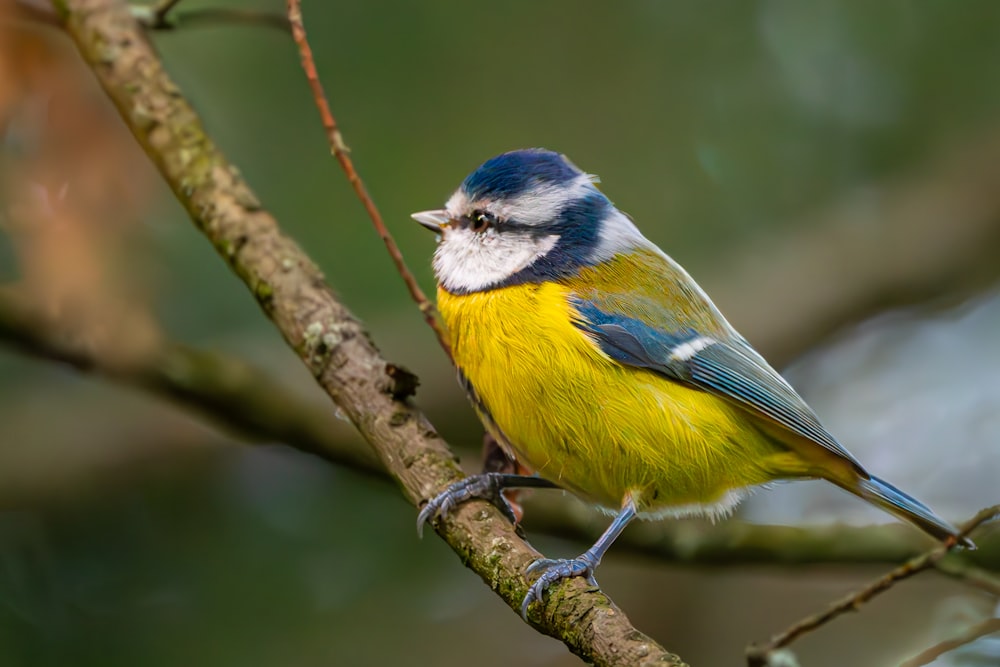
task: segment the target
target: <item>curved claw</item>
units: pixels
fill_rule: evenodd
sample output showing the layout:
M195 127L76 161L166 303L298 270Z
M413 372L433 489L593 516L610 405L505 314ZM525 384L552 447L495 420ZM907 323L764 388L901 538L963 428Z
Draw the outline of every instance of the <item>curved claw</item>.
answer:
M498 508L512 523L516 523L516 516L501 492L504 487L504 481L507 476L500 473L484 473L464 478L453 484L433 498L422 508L418 515L417 522L417 536L422 537L424 525L440 516L446 516L457 506L472 499L482 499L486 500Z
M546 589L554 583L563 579L579 576L585 577L588 583L595 587L599 586L593 574L598 564L585 555L572 559L538 559L527 568L526 573L542 572L537 580L532 584L521 605L521 617L527 622L527 611L532 602L541 601Z

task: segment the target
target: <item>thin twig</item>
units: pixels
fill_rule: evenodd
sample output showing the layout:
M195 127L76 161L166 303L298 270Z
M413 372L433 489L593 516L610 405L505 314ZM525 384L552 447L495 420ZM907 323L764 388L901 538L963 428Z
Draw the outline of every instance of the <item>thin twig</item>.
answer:
M167 16L175 6L179 4L181 0L160 0L151 8L153 19L152 27L157 28L161 28L168 25Z
M971 627L965 632L958 636L941 642L923 651L917 655L901 663L899 667L921 667L932 662L943 654L970 643L982 637L993 633L1000 632L1000 618L989 618Z
M153 5L129 5L130 10L134 18L147 29L157 31L170 31L182 23L185 28L212 25L241 25L273 28L290 34L291 30L286 14L252 9L221 7L197 7L188 9L173 11L180 0ZM63 24L58 14L47 0L14 0L15 6L19 8L21 17L43 24L61 28ZM168 14L173 16L174 20L168 20Z
M294 40L299 50L303 69L307 79L333 154L339 163L356 194L361 201L379 235L383 241L397 271L403 280L412 298L417 304L427 323L434 331L442 347L450 358L450 350L444 330L438 317L436 308L423 292L407 266L401 252L387 228L375 204L369 194L349 155L349 151L333 115L321 84L303 23L300 0L287 0L288 16Z
M140 13L132 12L148 27L155 30L170 30L176 27L192 28L216 25L224 25L228 26L241 25L252 27L274 28L290 35L291 29L286 15L278 12L230 7L185 8L172 13L173 21L168 21L164 19L162 23L156 23L152 16L147 22Z
M748 667L764 667L768 664L770 655L775 651L787 646L801 636L814 630L849 611L856 611L868 601L889 589L897 583L934 566L957 546L961 538L966 536L981 524L994 518L1000 513L1000 504L982 510L962 526L958 536L949 538L932 550L909 560L863 588L836 601L822 612L802 619L763 645L751 645L746 651Z

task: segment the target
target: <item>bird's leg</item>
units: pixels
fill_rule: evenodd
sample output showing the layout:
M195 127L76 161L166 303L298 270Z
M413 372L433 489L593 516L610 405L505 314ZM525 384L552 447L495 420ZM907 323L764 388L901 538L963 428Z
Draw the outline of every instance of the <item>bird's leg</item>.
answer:
M445 516L458 505L472 499L483 499L488 501L499 509L512 523L516 523L516 517L509 504L502 494L504 488L560 488L554 483L538 476L487 472L467 477L453 484L429 501L420 511L417 522L418 535L422 535L424 525L438 516Z
M527 611L530 604L535 601L541 601L545 590L552 584L562 579L577 576L584 576L591 585L598 586L594 574L605 552L624 529L635 517L637 512L633 495L629 494L626 498L620 511L606 530L592 547L578 557L571 559L538 559L528 567L527 573L540 572L540 576L531 586L522 603L521 610L522 618L527 622Z
M482 463L481 472L494 472L508 474L530 475L534 472L528 468L520 461L508 454L508 450L502 445L497 438L487 431L483 438ZM524 511L520 499L526 490L513 488L503 489L502 494L515 518L513 523L519 535L523 536L520 526Z

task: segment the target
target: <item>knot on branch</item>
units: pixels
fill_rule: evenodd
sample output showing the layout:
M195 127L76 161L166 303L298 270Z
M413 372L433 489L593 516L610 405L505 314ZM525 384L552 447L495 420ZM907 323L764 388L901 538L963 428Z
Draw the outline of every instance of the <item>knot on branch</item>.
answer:
M413 373L404 367L387 361L385 368L384 384L381 388L384 392L390 395L395 401L403 401L410 397L415 395L416 390L420 383L419 378Z

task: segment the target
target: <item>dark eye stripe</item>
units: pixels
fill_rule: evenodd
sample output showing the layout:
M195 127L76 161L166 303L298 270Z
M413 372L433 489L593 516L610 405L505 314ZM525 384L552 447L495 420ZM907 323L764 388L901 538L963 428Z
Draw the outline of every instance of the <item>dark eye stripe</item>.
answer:
M476 209L461 218L461 226L469 229L477 233L481 233L492 227L502 231L538 231L538 226L529 224L519 223L513 220L501 220L496 216L490 212L479 209Z

